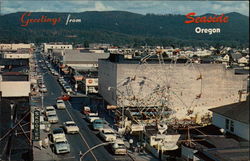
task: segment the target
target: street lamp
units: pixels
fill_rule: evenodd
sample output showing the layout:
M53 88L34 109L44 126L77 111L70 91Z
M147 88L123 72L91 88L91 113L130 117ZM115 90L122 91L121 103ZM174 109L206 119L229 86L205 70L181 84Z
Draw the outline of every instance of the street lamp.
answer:
M42 111L44 108L44 95L42 90L41 92L42 96L41 94L41 99ZM48 73L49 72L46 72L42 74L42 89L44 85L44 75Z
M15 104L12 102L10 103L11 111L11 129L13 126L13 117L14 113L13 108Z
M82 161L82 159L85 155L93 150L98 147L103 146L114 143L113 141L109 142L105 142L100 144L98 144L89 149L84 153L82 154L81 150L80 152L79 156L80 155L79 161ZM118 144L116 142L113 146L117 148L118 148ZM95 158L94 154L92 152L93 157Z
M131 151L133 150L133 139L129 139L129 143Z

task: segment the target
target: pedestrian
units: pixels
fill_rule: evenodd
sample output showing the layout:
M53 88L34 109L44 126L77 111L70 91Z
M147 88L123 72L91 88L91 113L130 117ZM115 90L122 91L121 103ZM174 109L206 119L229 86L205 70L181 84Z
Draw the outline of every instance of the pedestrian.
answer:
M38 141L39 147L39 149L42 150L42 140L40 140Z
M48 148L49 144L49 140L48 137L45 137L44 142L44 147L47 148Z

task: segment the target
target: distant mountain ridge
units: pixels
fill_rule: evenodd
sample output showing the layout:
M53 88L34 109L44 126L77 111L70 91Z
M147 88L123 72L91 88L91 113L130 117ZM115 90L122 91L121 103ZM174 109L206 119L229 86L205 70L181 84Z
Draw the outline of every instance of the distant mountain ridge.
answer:
M40 42L61 41L65 41L77 43L90 42L97 42L106 43L140 45L144 44L153 45L167 45L171 44L184 45L201 45L208 44L237 45L249 45L249 17L235 12L224 14L229 17L229 23L214 23L184 24L184 21L188 19L183 15L171 15L173 14L162 15L148 14L144 15L123 11L86 11L88 12L74 13L42 12L33 12L28 18L39 18L43 15L50 17L61 17L61 22L53 26L48 23L35 23L23 28L20 20L22 13L21 12L8 14L0 16L0 42ZM199 34L195 33L195 28L199 26L202 28L221 28L221 34ZM71 23L65 25L67 17L70 13L71 18L81 19L81 23Z

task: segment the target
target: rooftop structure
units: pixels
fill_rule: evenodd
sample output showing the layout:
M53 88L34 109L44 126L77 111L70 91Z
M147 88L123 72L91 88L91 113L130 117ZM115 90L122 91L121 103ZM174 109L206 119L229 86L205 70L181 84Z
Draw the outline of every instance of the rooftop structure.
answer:
M237 103L235 103L219 107L211 109L212 113L213 111L213 116L212 123L216 126L222 128L226 131L233 134L237 135L237 136L247 140L249 141L249 119L250 121L249 112L249 96L248 99L245 101Z

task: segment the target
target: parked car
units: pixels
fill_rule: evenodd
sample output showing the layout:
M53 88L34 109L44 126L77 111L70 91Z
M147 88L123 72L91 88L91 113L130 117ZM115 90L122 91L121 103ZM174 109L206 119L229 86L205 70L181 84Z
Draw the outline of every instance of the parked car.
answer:
M56 154L69 153L70 151L70 146L66 138L59 138L55 140L54 145L54 151Z
M66 137L64 132L62 128L54 128L52 131L52 141L54 142L57 140L55 139L61 138L66 139Z
M54 114L56 114L56 111L54 107L52 106L49 106L45 107L45 116L48 116L49 113Z
M115 130L109 127L105 127L107 128L103 128L100 132L99 134L101 138L105 141L115 141L117 136Z
M87 121L92 123L94 120L100 119L100 117L98 117L98 113L90 113L86 115L86 117Z
M55 76L59 76L59 73L56 71L55 70L53 75Z
M59 99L58 101L57 99L56 107L57 105L57 109L65 109L66 107L65 103L64 102L64 101Z
M48 122L53 123L58 123L58 117L56 113L48 113L48 114L47 118Z
M108 122L106 120L102 119L98 119L94 120L92 124L92 128L95 130L99 130L103 129L105 125L108 125Z
M66 85L65 84L64 88L66 92L73 92L72 88L70 86Z
M64 128L67 134L68 133L75 134L75 133L79 133L79 129L77 125L76 125L74 121L66 121L68 122L64 122Z
M45 93L48 91L46 87L43 87L39 89L40 92Z
M123 140L119 138L120 139L116 139L114 143L113 143L111 147L111 152L112 150L113 154L118 155L123 155L127 154L127 149Z
M87 106L84 106L82 112L82 113L86 115L90 113L91 113L91 108Z

